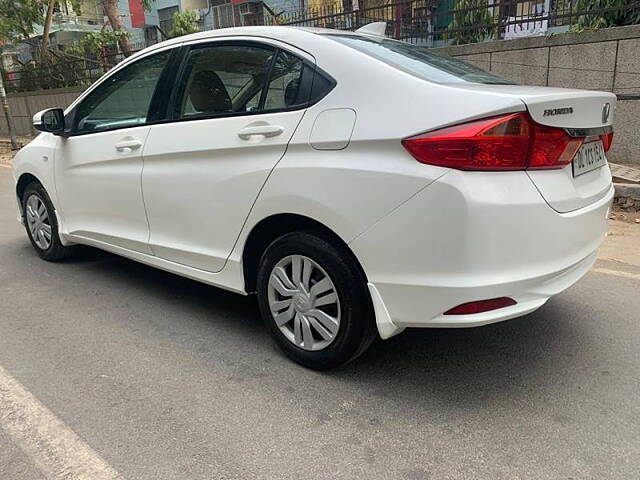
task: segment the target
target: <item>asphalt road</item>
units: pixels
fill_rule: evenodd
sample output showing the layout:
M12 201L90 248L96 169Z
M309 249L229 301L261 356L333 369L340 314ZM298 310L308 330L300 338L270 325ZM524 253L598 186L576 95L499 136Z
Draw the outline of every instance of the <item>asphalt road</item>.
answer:
M500 479L637 479L640 475L640 278L593 272L532 315L495 325L467 330L410 330L391 340L375 344L361 359L336 372L318 373L297 366L280 355L258 318L255 302L90 248L66 263L52 264L38 260L16 220L9 169L0 168L0 371L0 479L12 480L43 478L83 478L72 471L53 473L47 463L65 443L56 437L65 432L88 449L124 479ZM65 452L77 460L77 447ZM48 414L33 408L38 401Z

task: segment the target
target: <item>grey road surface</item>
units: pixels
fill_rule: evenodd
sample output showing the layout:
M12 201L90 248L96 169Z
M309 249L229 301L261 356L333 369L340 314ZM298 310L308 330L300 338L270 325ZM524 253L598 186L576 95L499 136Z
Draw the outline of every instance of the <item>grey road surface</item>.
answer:
M570 479L636 479L640 477L640 280L595 272L533 314L500 324L468 330L412 330L374 346L357 361L335 372L316 373L289 362L276 348L258 318L256 302L92 249L83 249L77 257L60 264L45 263L36 256L16 220L9 169L0 169L0 366L125 479ZM0 479L19 480L46 478L34 455L4 425L13 417L0 409ZM45 428L38 435L56 435ZM48 448L38 440L33 448Z

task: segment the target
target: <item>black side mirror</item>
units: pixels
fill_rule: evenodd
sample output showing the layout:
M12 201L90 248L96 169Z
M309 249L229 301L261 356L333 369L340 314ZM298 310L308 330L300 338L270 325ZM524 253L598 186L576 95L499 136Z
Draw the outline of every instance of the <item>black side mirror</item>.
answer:
M60 135L64 132L65 126L64 111L60 108L49 109L43 110L35 114L33 118L33 127L39 131L52 133L56 135Z

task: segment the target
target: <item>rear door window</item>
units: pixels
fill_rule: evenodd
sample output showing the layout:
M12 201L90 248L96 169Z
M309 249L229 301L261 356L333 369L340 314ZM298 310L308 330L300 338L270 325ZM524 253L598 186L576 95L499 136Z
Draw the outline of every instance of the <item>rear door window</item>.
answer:
M308 91L306 95L301 90L301 79L304 66L303 61L297 57L287 52L280 51L272 69L266 94L264 105L264 110L270 110L286 108L306 103L308 99ZM301 96L305 98L298 98Z
M174 107L174 119L209 118L214 117L291 110L305 107L319 100L331 90L335 84L330 78L317 70L314 65L307 62L292 53L267 45L257 44L239 44L221 43L194 47L187 55L177 89Z
M513 84L513 82L487 72L469 63L456 59L432 53L426 48L386 38L367 37L359 35L337 34L325 34L328 38L357 50L392 66L422 79L437 83L458 83L462 82L488 84Z
M222 44L191 49L188 55L178 92L178 101L175 107L177 117L181 119L203 117L218 116L255 111L259 109L264 86L275 52L273 48L250 45L226 45Z

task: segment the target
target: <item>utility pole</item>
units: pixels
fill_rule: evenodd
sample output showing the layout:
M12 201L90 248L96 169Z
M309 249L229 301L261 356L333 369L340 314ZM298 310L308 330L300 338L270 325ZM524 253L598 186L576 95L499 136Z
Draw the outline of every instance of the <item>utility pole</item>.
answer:
M0 101L2 104L2 108L4 111L10 137L12 150L17 150L21 147L17 140L15 132L15 128L12 116L11 117L8 101L4 87L3 80L1 72L0 73Z

